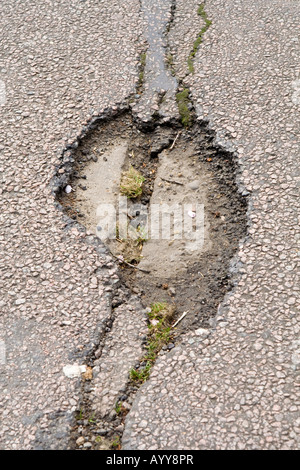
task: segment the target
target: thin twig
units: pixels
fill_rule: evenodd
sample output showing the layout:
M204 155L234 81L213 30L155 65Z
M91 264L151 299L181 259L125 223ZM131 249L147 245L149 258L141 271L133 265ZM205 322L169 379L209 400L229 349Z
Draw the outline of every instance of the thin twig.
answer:
M178 320L173 324L171 328L174 328L186 315L189 311L185 311L187 312L184 312Z
M124 260L121 260L122 263L124 263L129 266L135 269L139 270L148 274L150 273L150 271L140 268L137 266L133 265L130 263Z
M176 180L171 180L161 177L160 176L161 180L162 180L166 182L175 184L180 185L185 185L181 182L175 181Z
M139 270L148 274L150 273L150 271L140 268L137 266L133 265L125 260L120 258L120 257L117 256L110 252L112 256L120 262L125 264L135 269Z
M178 138L181 132L179 131L173 142L171 147L170 148L171 151L173 149Z

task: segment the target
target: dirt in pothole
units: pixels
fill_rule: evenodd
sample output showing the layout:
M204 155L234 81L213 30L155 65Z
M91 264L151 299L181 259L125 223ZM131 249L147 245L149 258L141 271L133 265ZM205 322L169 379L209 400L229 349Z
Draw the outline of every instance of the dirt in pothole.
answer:
M189 131L179 126L161 126L150 132L144 132L136 127L129 113L124 113L113 120L104 122L87 136L73 152L75 162L73 175L69 182L68 194L63 190L58 198L70 217L76 219L103 240L120 264L120 274L123 281L133 292L141 297L145 307L157 302L166 302L176 305L177 317L184 312L188 312L177 328L178 333L201 326L208 326L208 320L216 314L217 308L230 284L228 274L230 261L238 247L239 241L246 234L246 200L237 190L236 179L236 164L231 154L217 149L212 145L213 135L196 123ZM144 178L141 195L133 199L123 198L120 204L120 183L122 176L131 167L135 168Z

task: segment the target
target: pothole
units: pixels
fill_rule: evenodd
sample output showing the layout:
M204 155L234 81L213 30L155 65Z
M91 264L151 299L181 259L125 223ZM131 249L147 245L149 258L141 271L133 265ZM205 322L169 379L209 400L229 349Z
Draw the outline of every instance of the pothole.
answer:
M68 150L67 170L63 172L58 199L68 216L86 227L104 242L119 264L121 280L134 294L138 295L145 307L157 302L165 302L175 305L177 318L183 313L188 312L176 329L177 336L191 328L207 327L226 291L230 286L228 275L230 262L246 232L246 200L238 190L236 183L237 169L233 155L213 146L214 135L200 122L187 129L179 124L158 126L151 130L140 129L127 109L112 119L103 120L80 141L76 149ZM141 193L132 197L122 196L122 175L129 170L139 172Z

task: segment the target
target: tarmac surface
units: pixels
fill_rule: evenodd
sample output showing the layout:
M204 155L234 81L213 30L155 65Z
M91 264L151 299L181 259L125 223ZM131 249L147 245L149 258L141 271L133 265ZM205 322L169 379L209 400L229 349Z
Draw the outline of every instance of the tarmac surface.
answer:
M175 73L191 91L198 118L207 121L216 134L216 143L235 153L240 166L238 182L242 192L249 194L248 233L231 265L235 286L222 303L207 335L191 332L170 352L159 357L147 382L139 389L126 420L122 441L122 449L299 449L300 412L299 261L299 116L300 95L298 23L300 10L298 2L278 0L238 1L206 0L205 10L212 24L205 33L194 60L194 74L187 72L187 57L201 26L195 0L176 0L169 24L168 47L173 55ZM118 268L103 246L76 224L71 224L56 207L50 184L63 149L74 141L91 118L106 110L115 110L135 93L139 78L140 53L145 49L144 21L139 0L115 1L71 0L68 5L56 0L14 2L3 0L1 4L0 107L1 246L0 353L0 448L5 449L69 449L72 420L80 406L81 394L80 375L65 374L67 364L84 366L108 335L110 341L103 347L105 364L101 371L101 353L97 359L94 392L102 411L111 401L101 402L101 382L115 384L114 398L123 385L103 375L114 356L109 350L110 344L118 351L118 342L109 325L113 317L111 301L118 282ZM133 300L131 305L123 304L119 310L129 320L116 322L125 332L122 347L127 360L117 355L117 361L128 370L141 354L139 344L131 358L131 352L144 333L145 326L139 314L129 315L139 305ZM140 322L136 332L129 323L131 318Z

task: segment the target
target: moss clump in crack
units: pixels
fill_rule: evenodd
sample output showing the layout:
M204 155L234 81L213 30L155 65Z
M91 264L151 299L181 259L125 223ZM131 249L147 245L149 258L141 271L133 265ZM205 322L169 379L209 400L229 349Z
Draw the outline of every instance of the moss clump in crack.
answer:
M172 75L172 76L176 77L176 75L174 63L174 59L173 54L169 52L166 56L166 64Z
M123 406L123 402L118 400L117 401L115 405L115 411L117 415L123 418L128 414L129 410L129 409Z
M139 75L138 88L141 88L143 84L144 80L144 71L146 63L146 54L145 52L140 55L140 71Z
M199 16L203 19L205 23L194 42L192 50L189 55L188 60L188 68L190 73L194 73L194 65L193 61L199 47L202 42L203 38L203 36L208 29L211 25L212 21L208 19L204 4L200 4L197 12Z
M142 186L145 179L136 169L131 166L128 171L124 172L122 175L120 186L120 193L128 198L134 199L141 195L143 190Z
M193 124L193 120L190 109L189 89L185 88L180 92L176 94L176 99L179 112L181 119L181 121L184 127L189 127Z
M131 369L130 373L130 377L133 382L141 384L149 378L150 372L158 354L162 347L170 342L172 336L170 322L173 317L175 311L175 307L166 303L161 303L159 302L151 305L151 312L148 314L149 320L148 330L149 329L147 345L147 352L142 359L140 369Z
M146 54L145 52L141 54L140 58L140 62L142 67L145 67L146 63Z
M121 443L120 436L115 436L117 437L114 437L111 443L111 449L116 450L120 450L121 448Z
M122 407L122 403L118 401L117 400L115 407L115 411L118 416L121 412Z

